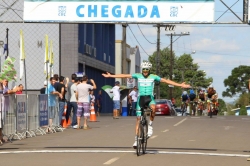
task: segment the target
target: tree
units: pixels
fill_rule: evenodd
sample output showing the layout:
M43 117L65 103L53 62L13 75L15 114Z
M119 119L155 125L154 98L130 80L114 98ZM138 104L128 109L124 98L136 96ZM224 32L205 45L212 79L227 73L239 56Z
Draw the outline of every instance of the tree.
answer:
M173 60L173 76L172 74L173 81L178 82L185 82L193 85L197 87L197 86L206 87L209 85L209 82L212 82L212 78L205 78L206 74L202 70L198 70L199 67L198 64L194 63L192 58L190 54L184 54L178 57L176 56L174 52L172 52ZM161 50L160 51L160 66L157 66L156 61L157 56L157 52L154 52L153 55L149 56L149 60L152 64L153 65L151 71L151 73L156 73L156 66L159 67L159 72L160 70L159 76L168 79L170 78L170 51L167 47ZM163 98L169 98L169 86L165 84L160 84L160 90L161 88L160 97ZM177 99L180 98L182 92L182 88L174 88L173 91L173 97Z
M225 110L227 113L227 109L225 101L222 99L218 99L219 106L219 110L218 114L221 115L225 114L224 113Z
M241 106L240 109L239 115L247 115L247 111L245 106Z
M222 94L223 97L232 97L236 95L240 95L245 93L248 92L249 92L248 85L249 82L248 81L250 77L250 66L244 66L242 65L233 69L230 76L228 76L228 78L224 80L224 85L226 88L226 89Z
M242 93L236 101L238 102L236 102L237 104L235 105L244 106L248 106L250 102L250 93L244 93L243 95Z

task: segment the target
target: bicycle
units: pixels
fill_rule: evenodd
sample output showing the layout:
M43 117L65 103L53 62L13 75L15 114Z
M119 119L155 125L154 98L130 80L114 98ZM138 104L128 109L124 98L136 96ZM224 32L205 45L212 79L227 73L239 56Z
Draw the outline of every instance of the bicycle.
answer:
M184 113L186 113L187 109L187 104L185 103L184 102L181 110L182 114L183 117Z
M147 113L149 108L151 114L152 109L149 106L148 108L148 104L151 102L149 100L148 102L144 102L143 107L141 107L141 113L139 125L137 131L137 143L136 152L137 156L141 156L139 155L147 153L146 152L147 144L148 134L147 136L148 130L148 126Z
M210 102L209 115L211 119L212 117L213 113L215 110L215 105L211 100Z

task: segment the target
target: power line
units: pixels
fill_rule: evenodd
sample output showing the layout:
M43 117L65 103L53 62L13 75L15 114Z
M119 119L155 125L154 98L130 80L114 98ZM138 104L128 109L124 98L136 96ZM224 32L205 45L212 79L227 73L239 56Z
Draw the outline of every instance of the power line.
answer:
M151 44L155 44L157 43L153 43L148 40L143 33L140 28L138 24L137 25L141 33L146 40Z
M134 37L142 49L146 54L147 55L149 56L139 42L131 29L129 25L128 26L129 28Z

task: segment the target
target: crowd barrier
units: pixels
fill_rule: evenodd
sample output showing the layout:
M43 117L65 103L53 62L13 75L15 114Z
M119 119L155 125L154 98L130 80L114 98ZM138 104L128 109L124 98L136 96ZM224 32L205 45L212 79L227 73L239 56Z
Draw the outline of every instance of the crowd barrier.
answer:
M64 131L61 125L60 127L58 112L59 104L56 97L56 104L55 117L52 122L53 126L49 126L48 103L48 95L44 94L39 95L33 94L28 94L26 98L26 94L20 94L16 95L14 94L8 95L4 95L0 94L0 102L1 106L0 108L2 128L3 136L7 138L10 142L14 139L23 139L29 137L34 137L38 135L42 135L46 134L49 127L52 133L60 131Z

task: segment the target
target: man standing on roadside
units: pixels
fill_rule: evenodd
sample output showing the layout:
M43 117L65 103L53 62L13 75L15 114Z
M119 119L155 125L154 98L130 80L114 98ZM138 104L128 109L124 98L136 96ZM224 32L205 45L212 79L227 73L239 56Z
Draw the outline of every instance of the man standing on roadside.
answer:
M78 128L82 128L80 126L80 121L83 114L84 116L84 124L83 128L85 129L89 129L88 125L87 124L87 118L90 117L90 105L89 94L89 90L91 90L96 89L96 85L93 79L90 79L90 81L92 84L93 85L87 84L88 78L86 75L84 77L83 75L82 81L81 83L77 85L76 97L77 103L77 120Z
M133 90L129 93L130 101L132 102L130 102L132 105L132 116L135 116L136 114L136 107L137 103L138 91L137 86L134 86Z
M73 128L77 128L76 111L77 113L77 103L75 93L76 95L76 87L79 83L80 82L79 79L78 79L76 74L72 74L71 77L71 83L70 81L67 85L67 95L66 93L67 97L67 106L66 121L68 124L68 120L71 113L71 109L73 113L72 118L71 125ZM73 111L72 109L73 107Z
M62 99L62 94L56 91L54 87L52 86L55 84L56 80L52 77L50 78L50 82L47 87L45 91L46 94L49 94L48 99L48 108L49 124L49 131L51 126L52 128L52 121L55 117L56 103L56 95L58 95L60 99L61 97Z
M64 76L60 76L59 79L59 84L57 84L57 88L56 86L55 90L58 91L62 96L63 97L58 99L59 103L59 125L60 123L62 127L63 126L61 122L62 122L62 117L64 112L65 102L65 93L66 91L64 83Z
M118 114L119 116L120 104L120 83L121 82L117 81L116 80L115 85L111 90L110 93L113 93L113 119L119 119Z

